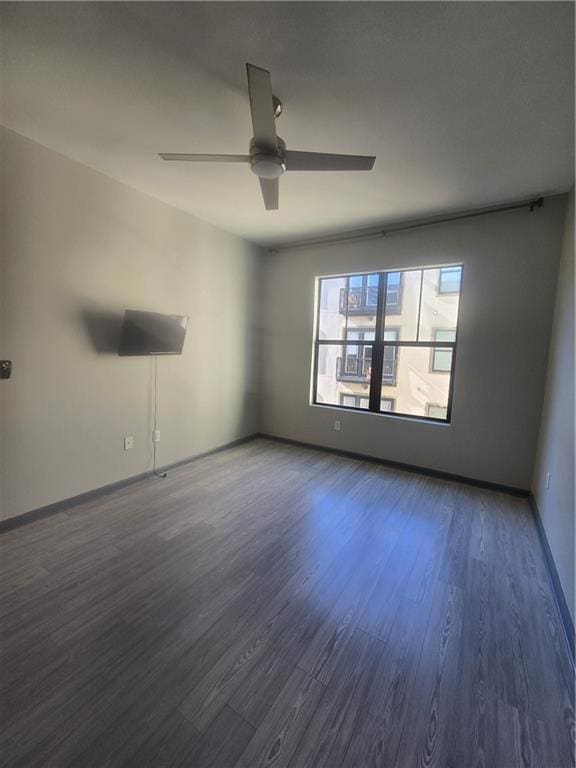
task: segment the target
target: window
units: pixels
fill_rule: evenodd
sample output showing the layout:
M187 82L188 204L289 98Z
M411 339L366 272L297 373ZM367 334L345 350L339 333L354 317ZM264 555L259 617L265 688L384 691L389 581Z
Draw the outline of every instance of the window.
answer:
M386 286L386 310L388 314L400 314L401 308L402 273L403 272L392 272L388 274Z
M341 393L340 398L340 405L344 407L368 410L369 408L369 397L367 396L349 394ZM392 412L394 409L394 399L390 398L381 398L381 411L386 412Z
M445 420L447 413L447 407L435 404L427 404L427 415L431 418L440 419Z
M390 386L395 386L396 382L396 370L398 355L398 349L394 346L384 346L383 357L382 379ZM384 341L397 341L398 337L398 329L389 329L384 331Z
M351 275L318 279L318 312L314 367L314 403L417 418L450 421L462 266L452 266Z
M340 287L339 312L348 316L372 315L376 313L378 294L379 274L367 274L365 275L351 275L344 278L345 284ZM399 283L397 287L391 287L392 302L399 305L400 297L400 288Z
M369 399L367 396L355 395L346 394L342 393L340 399L340 404L345 407L360 409L369 409Z
M452 366L452 348L445 348L435 347L432 351L432 361L431 370L434 372L450 373ZM434 329L434 340L440 342L444 341L451 342L455 342L456 338L455 330L451 329Z
M440 276L438 288L438 292L442 294L451 293L459 293L460 291L462 267L448 267L440 269Z
M364 344L346 344L343 348L343 356L337 364L337 378L340 380L356 380L363 381L370 375L371 365L372 346ZM375 330L357 329L350 328L346 330L346 340L362 342L367 341L373 341L375 337Z

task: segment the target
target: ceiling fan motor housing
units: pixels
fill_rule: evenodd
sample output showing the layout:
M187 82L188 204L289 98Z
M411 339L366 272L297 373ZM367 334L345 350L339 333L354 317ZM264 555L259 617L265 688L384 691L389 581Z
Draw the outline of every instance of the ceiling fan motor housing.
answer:
M283 174L286 169L284 154L286 147L285 142L278 136L278 149L274 150L264 147L259 147L252 138L249 149L251 170L254 174L263 179L272 179L277 178Z

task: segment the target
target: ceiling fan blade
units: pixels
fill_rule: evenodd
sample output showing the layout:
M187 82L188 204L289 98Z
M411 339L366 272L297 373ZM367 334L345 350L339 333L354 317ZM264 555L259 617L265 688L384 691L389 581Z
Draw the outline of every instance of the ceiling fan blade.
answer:
M275 123L273 97L270 72L248 63L246 64L251 113L255 144L259 147L277 151L278 145Z
M269 179L265 179L261 178L259 179L266 210L278 210L279 204L279 178Z
M172 153L159 153L159 155L163 160L172 161L206 162L223 162L244 163L248 163L251 158L247 155L236 155L214 154L194 154Z
M294 151L286 151L285 155L286 171L368 171L372 169L376 158L372 156L349 155Z

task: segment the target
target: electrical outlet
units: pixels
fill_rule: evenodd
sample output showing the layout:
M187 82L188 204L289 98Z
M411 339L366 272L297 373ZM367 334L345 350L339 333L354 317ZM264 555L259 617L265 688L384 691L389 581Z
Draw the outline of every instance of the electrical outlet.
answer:
M339 420L335 420L334 423L334 430L337 431L341 431L341 421Z
M154 443L160 442L160 431L159 429L155 429L153 432L153 436L152 438Z
M550 488L551 474L552 473L548 472L546 474L546 490L549 490Z
M124 450L129 450L133 448L134 446L134 437L132 436L125 436L124 439Z

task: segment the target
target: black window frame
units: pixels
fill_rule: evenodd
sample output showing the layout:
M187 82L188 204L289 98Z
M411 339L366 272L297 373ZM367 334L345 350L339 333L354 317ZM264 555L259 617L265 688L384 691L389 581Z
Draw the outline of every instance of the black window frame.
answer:
M373 271L340 275L348 280L344 290L349 291L349 278L356 276L378 275L378 298L375 313L369 312L370 316L375 316L375 339L368 341L361 341L342 339L319 339L320 318L322 289L322 280L333 279L338 276L318 277L316 323L314 344L312 404L332 408L372 413L391 418L403 418L420 420L433 423L450 424L452 419L452 410L456 355L460 309L459 301L456 322L455 337L453 342L429 340L420 340L420 318L423 295L422 287L424 271L439 269L438 292L440 292L441 269L460 269L460 290L456 292L445 292L454 295L462 293L463 266L461 263L443 267L431 266ZM381 399L392 399L381 395L384 354L385 347L392 347L396 348L395 371L397 368L399 352L402 347L430 348L432 359L436 348L452 348L452 353L446 418L442 419L422 414L382 411L380 407ZM372 348L369 390L369 409L355 408L334 403L326 403L318 402L317 395L318 373L318 360L320 347L331 345L344 346L348 344L368 345ZM386 303L388 274L401 273L400 285L403 285L403 272L421 271L422 275L418 308L417 339L412 341L397 339L393 341L384 339L385 331L394 330L391 326L386 327L386 319L392 316L386 312Z

